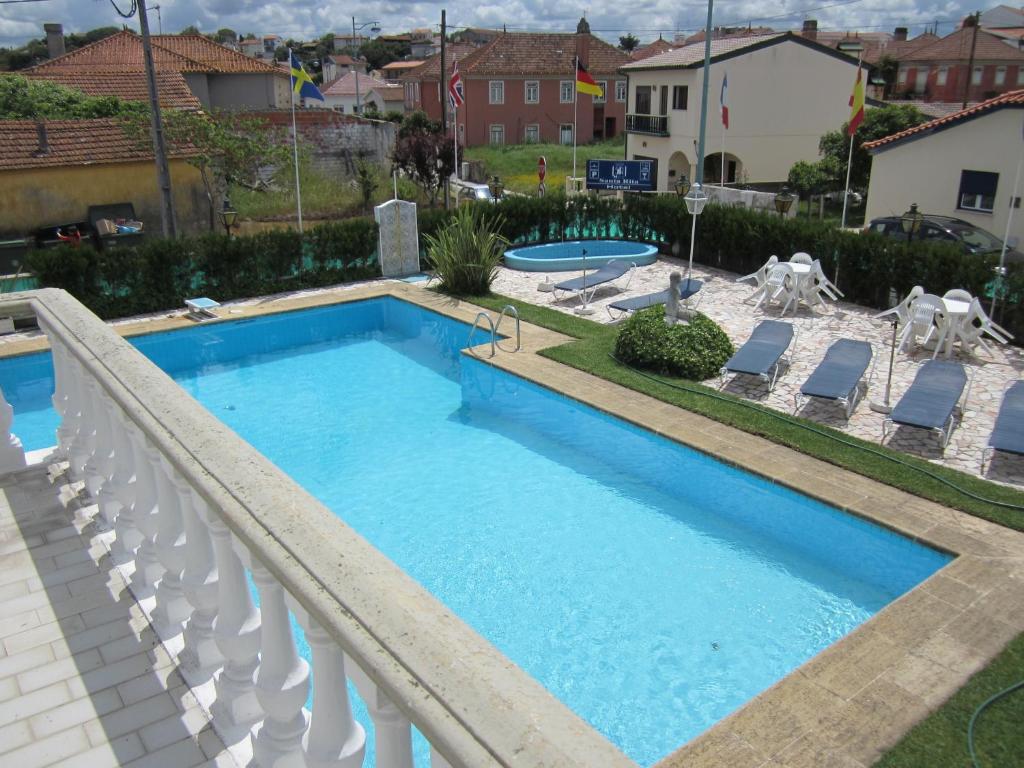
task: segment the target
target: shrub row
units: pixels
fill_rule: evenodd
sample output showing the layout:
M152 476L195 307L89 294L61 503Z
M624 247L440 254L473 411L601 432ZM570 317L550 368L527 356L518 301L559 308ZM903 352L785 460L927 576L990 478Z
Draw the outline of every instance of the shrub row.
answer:
M66 289L104 319L182 307L185 298L205 295L224 301L263 294L322 286L379 275L376 253L377 226L372 219L359 218L318 226L301 235L294 230L270 231L249 236L231 237L214 233L174 240L148 239L133 247L114 247L99 252L85 245L75 248L68 246L31 252L26 259L28 269L36 275L40 285Z
M921 285L929 292L941 294L951 288L963 288L978 296L988 297L999 255L971 256L952 244L929 241L902 242L873 233L843 231L820 221L805 219L785 219L769 213L720 205L708 205L698 220L694 261L743 275L755 271L773 254L784 260L801 250L819 259L830 278L838 273L838 285L850 302L881 309L890 306L890 295L905 296L914 285ZM573 239L625 238L656 244L664 253L676 253L683 258L688 256L691 221L682 200L674 196L627 195L623 202L613 198L566 197L557 193L546 197L509 197L498 206L476 202L485 215L504 219L498 231L512 243L523 244ZM1024 265L1016 264L1009 266L1008 297L996 319L1019 338L1024 338ZM420 218L421 232L433 232L443 225L447 214L443 211L424 211Z

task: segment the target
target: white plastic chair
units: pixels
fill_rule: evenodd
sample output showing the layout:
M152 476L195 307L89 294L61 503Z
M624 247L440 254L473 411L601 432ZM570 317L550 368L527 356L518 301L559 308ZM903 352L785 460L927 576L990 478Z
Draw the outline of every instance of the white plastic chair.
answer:
M900 339L898 350L902 352L910 341L923 346L931 340L933 334L937 334L933 360L943 345L949 330L949 324L942 299L934 294L923 294L914 301L910 308L910 315Z
M993 322L984 311L979 299L973 298L970 303L970 309L962 324L956 330L956 340L960 341L962 349L969 351L973 354L974 347L980 344L987 352L992 353L990 345L982 338L985 333L998 342L1005 344L1014 337L1007 331Z
M970 303L974 298L967 290L957 288L959 289L949 289L941 298Z
M753 281L755 290L745 301L753 298L764 285L767 279L768 274L772 267L779 262L777 255L771 255L765 264L756 271L748 275L736 279L737 282Z
M801 282L800 290L801 298L810 305L822 303L822 295L834 301L843 295L827 278L821 266L820 261L816 260L811 265L811 271Z
M897 323L902 326L906 325L910 318L910 308L919 297L926 294L922 286L914 286L905 298L898 305L872 316L877 319L891 315L895 315L897 319Z
M771 268L762 290L762 294L754 309L759 308L766 300L768 304L775 302L782 304L782 315L786 312L791 304L795 304L799 298L798 289L798 281L792 267L787 263L778 263Z
M793 254L789 261L796 264L805 264L809 265L813 264L815 260L807 252L798 252Z

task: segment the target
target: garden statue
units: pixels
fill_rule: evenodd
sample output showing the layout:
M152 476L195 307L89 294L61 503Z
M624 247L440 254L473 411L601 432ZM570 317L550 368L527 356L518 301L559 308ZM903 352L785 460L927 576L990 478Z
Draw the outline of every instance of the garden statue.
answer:
M688 319L688 314L684 308L680 312L680 289L681 275L678 271L674 271L670 275L668 295L665 304L665 323L670 326L675 324L680 320L684 321Z

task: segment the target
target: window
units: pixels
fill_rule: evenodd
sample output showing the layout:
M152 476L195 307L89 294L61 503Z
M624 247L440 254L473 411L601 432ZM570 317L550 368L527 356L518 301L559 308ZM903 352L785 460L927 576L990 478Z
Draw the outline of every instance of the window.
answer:
M997 66L995 74L995 78L994 83L997 86L1001 86L1005 84L1006 76L1006 66Z
M651 86L637 86L635 89L635 113L645 115L651 114Z
M504 104L504 81L498 81L489 81L489 104Z
M660 108L659 115L663 116L667 115L668 109L668 90L667 86L662 86L660 90Z
M571 103L574 98L574 82L572 81L562 80L564 81L560 81L560 103Z
M627 82L624 80L615 81L615 100L618 102L625 102L627 98ZM1024 72L1024 68L1022 68L1021 72Z
M535 104L539 103L539 81L534 80L530 81L525 81L525 103L530 104Z
M502 145L505 143L504 124L491 124L489 130L490 145Z
M983 67L981 66L977 66L973 69L971 81L972 85L980 85L982 81Z
M675 110L686 110L688 103L688 86L673 86L672 95L672 108Z
M908 74L907 69L901 67L898 72L898 83L902 85L906 83Z
M526 143L538 143L540 139L539 128L539 124L529 124L525 126L525 132L524 139Z
M962 172L957 207L966 210L986 212L992 212L998 183L999 173L966 170Z
M602 104L606 102L607 98L608 89L608 85L607 81L597 81L598 86L602 89L602 95L599 96L595 95L593 97L593 103L598 104Z
M561 145L573 145L573 124L560 124L559 138Z
M1024 66L1019 65L1017 73L1017 86L1024 86Z
M944 86L947 84L948 72L948 66L941 66L938 68L936 82L937 86Z
M915 93L922 93L926 90L928 76L929 72L929 68L926 66L917 69L915 75Z

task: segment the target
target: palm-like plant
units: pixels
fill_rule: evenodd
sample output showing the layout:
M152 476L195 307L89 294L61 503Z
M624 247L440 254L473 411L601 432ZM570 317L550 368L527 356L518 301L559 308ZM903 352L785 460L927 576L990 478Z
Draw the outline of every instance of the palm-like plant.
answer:
M487 295L509 241L499 233L503 220L501 216L484 216L478 204L462 205L448 224L435 235L425 235L428 256L440 280L440 290L456 295Z

